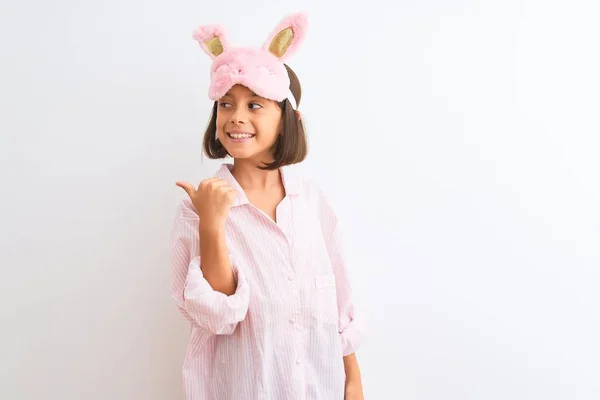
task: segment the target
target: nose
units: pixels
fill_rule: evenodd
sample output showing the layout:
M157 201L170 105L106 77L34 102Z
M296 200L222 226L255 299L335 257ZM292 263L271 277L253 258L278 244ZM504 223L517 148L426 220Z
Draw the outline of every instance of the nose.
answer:
M231 115L231 122L234 123L245 123L247 120L247 110L243 107L238 107L240 106L236 107Z

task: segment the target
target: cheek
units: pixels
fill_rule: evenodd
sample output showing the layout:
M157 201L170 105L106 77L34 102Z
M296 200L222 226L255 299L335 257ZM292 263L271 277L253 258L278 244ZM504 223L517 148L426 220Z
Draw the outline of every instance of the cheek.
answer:
M282 119L278 113L272 113L272 114L265 116L265 118L261 120L261 124L265 132L269 134L269 136L277 136L281 130L282 124Z
M219 112L217 113L216 122L217 128L218 130L222 130L224 125L228 120L227 115L223 112Z
M267 119L258 122L254 125L261 134L262 138L267 139L265 140L270 140L278 135L280 130L277 122L271 119Z

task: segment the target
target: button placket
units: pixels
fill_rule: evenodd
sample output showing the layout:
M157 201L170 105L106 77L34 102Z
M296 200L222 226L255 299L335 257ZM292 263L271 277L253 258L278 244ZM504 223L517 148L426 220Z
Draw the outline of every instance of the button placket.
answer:
M291 313L290 322L298 326L299 329L299 323L298 325L299 319L301 306L300 295L300 291L298 283L296 279L289 279L290 283L291 283L292 301Z
M300 315L301 303L300 288L297 275L296 267L294 261L294 246L293 240L290 240L289 245L289 256L290 270L287 278L290 285L291 291L293 295L292 298L293 303L291 308L292 314L291 319L291 323L296 325L297 329L300 329L300 325L298 319Z
M288 239L289 247L289 270L287 278L291 294L292 307L289 321L293 328L295 345L295 365L303 371L303 354L302 350L303 334L303 328L302 324L303 320L301 311L302 309L302 271L297 270L295 263L294 250L295 239L293 233L294 219L290 217L286 231L286 235ZM297 376L303 386L305 382L304 372L300 372ZM290 216L292 215L291 211L293 204L289 203L290 209L285 211L290 211Z

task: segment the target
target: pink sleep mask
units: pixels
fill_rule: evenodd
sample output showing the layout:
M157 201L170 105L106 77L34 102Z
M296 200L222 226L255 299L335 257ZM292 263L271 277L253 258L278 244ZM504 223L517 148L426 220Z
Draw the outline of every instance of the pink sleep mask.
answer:
M305 13L298 13L287 16L280 22L260 48L240 47L234 47L230 46L225 30L219 25L206 25L198 27L194 32L193 37L213 60L211 68L209 98L216 101L224 95L236 84L244 85L259 96L276 101L282 101L287 98L295 105L294 99L289 89L290 82L284 63L290 56L296 52L305 37L307 25L307 19Z

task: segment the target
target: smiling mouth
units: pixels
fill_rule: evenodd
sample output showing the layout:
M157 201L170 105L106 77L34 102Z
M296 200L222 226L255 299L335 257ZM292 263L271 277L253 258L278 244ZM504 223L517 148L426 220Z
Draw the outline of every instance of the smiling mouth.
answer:
M253 137L257 135L253 134L247 133L232 133L228 132L226 133L229 138L236 139L248 139Z

